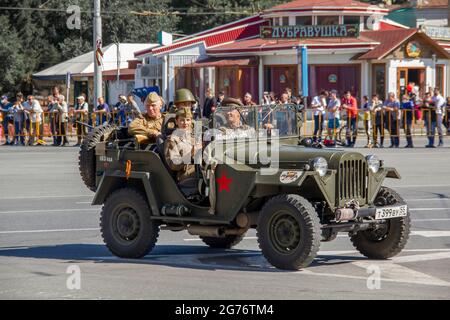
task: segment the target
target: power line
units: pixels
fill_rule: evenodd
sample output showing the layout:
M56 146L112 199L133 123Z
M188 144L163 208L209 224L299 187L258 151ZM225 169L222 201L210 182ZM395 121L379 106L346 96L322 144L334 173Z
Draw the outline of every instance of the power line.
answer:
M131 10L126 12L120 11L112 11L102 10L102 16L106 15L117 14L123 15L124 13L133 15L142 16L187 16L191 15L195 16L202 15L251 15L259 12L251 10L250 11L246 8L242 8L240 11L239 8L235 8L236 11L227 10L221 11L217 9L214 11L191 12L187 11L191 8L172 8L167 10L153 11L146 11L148 10L141 11ZM48 8L17 7L0 7L0 10L25 11L52 12L62 12L67 13L66 9ZM94 12L91 10L80 10L80 13L88 13L92 14ZM185 9L185 12L181 11Z

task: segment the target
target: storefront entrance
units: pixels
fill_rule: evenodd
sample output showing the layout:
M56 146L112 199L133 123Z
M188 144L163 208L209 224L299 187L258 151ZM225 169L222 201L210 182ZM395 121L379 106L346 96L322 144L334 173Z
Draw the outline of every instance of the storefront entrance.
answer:
M426 91L426 85L425 68L397 68L397 92L399 100L406 92L407 85L410 83L414 83L415 86L419 88L419 96L422 96Z

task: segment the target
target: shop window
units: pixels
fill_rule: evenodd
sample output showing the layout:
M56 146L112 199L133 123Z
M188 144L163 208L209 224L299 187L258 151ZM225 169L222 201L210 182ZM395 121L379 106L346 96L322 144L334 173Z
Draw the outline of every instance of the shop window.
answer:
M320 25L338 25L339 23L339 17L337 16L318 16L317 19L317 24Z
M355 24L359 25L360 23L360 17L358 16L344 16L344 22L342 23L347 24Z
M289 24L289 17L283 17L282 20L282 25L284 26L288 26Z
M312 17L310 16L297 16L296 19L296 25L312 25Z
M279 24L279 18L274 18L273 20L273 24L271 25L275 26L278 26Z

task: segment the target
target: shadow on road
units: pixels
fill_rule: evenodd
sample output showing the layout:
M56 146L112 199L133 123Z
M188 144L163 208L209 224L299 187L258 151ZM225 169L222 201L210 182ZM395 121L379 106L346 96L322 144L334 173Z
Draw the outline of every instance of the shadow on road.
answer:
M14 247L0 248L0 257L8 257L42 259L47 259L64 260L71 263L75 261L90 261L96 263L115 263L122 264L127 263L147 265L160 265L178 268L198 269L207 270L228 270L266 272L290 272L277 269L270 265L258 250L221 249L214 249L202 246L182 245L162 245L156 246L152 253L141 259L123 259L113 256L104 245L90 244L65 244L61 245L36 246L32 247ZM367 260L363 257L338 255L318 255L308 269L325 265L334 265L350 263L359 260Z

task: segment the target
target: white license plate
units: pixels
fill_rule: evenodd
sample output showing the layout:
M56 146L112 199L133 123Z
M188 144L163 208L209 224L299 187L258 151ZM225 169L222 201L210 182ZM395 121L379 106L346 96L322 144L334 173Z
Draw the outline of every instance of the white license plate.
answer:
M402 206L384 208L380 208L376 209L376 212L375 219L379 220L384 219L390 219L394 218L407 216L407 205L400 205Z

